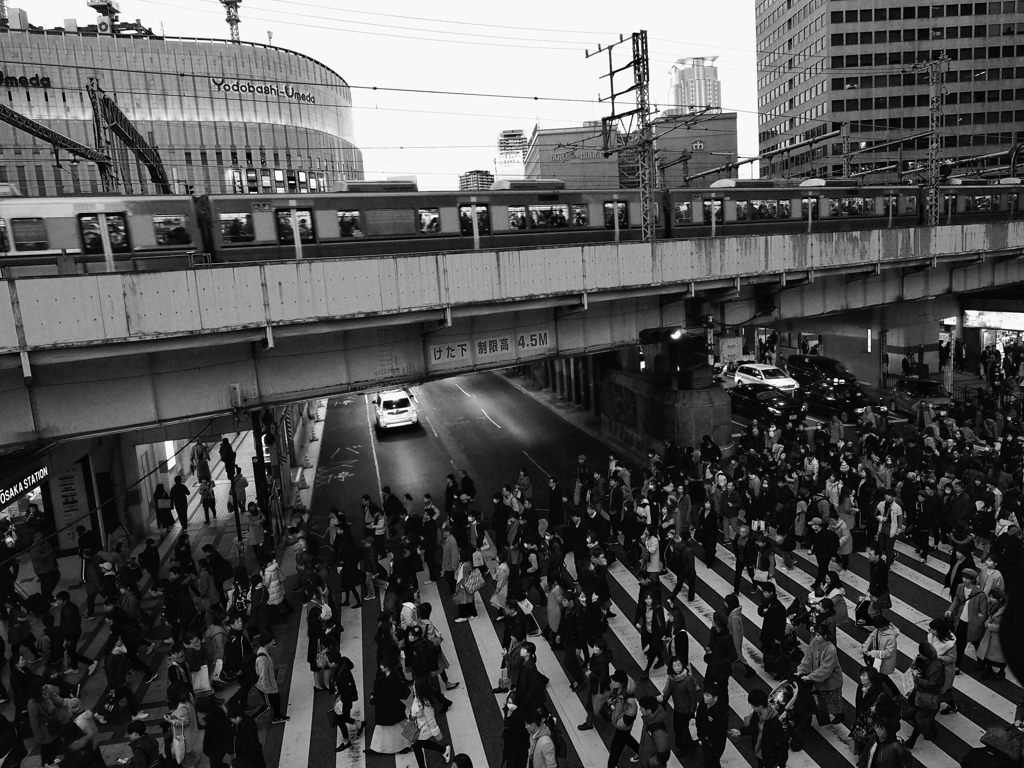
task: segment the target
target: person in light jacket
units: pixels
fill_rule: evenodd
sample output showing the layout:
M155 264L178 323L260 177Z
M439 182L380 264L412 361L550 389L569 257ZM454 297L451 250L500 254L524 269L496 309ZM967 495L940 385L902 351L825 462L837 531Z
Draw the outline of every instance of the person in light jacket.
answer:
M987 615L987 602L983 590L977 586L978 572L972 568L963 569L961 583L957 586L949 608L945 613L945 617L950 620L957 641L957 668L962 668L966 647L969 642L977 647L985 632L984 622Z
M987 608L987 614L985 620L985 633L977 648L978 656L978 664L981 669L978 679L987 680L1004 680L1007 661L1000 639L1000 628L1006 608L1006 598L1004 592L999 589L994 589L988 593Z
M264 629L259 635L255 644L258 645L255 664L257 676L255 687L264 697L264 703L253 717L257 718L269 709L273 710L273 724L283 723L291 719L281 711L281 698L276 678L273 658L271 654L272 649L276 647L276 641L271 630Z
M410 720L414 722L419 729L415 740L411 745L419 768L426 768L424 750L428 750L443 753L446 765L451 761L452 751L451 745L443 745L443 734L436 721L435 712L435 694L431 685L426 677L419 677L414 684L414 694L408 714Z
M866 641L862 646L862 653L868 663L875 667L883 676L887 677L895 672L898 654L897 648L900 631L884 616L874 616L873 623L874 628Z
M804 682L813 684L814 690L830 716L832 724L842 722L844 715L844 707L842 697L843 674L836 647L823 623L815 623L812 628L812 637L804 652L804 656L797 669L796 674Z
M725 596L725 604L728 612L727 619L727 625L735 647L738 661L745 669L745 678L753 677L754 672L743 656L743 639L744 635L742 610L739 604L739 598L734 592Z
M185 756L180 762L181 768L194 768L199 762L203 754L203 740L198 729L198 718L188 689L183 686L173 685L168 688L168 703L172 710L164 718L173 728L182 728L185 745Z
M853 544L851 531L847 522L838 515L829 519L829 526L839 539L839 547L837 551L837 558L843 571L849 567L849 558L853 551Z
M527 766L531 768L557 768L556 750L550 729L544 721L544 717L536 708L526 713L524 720L526 729L530 739Z

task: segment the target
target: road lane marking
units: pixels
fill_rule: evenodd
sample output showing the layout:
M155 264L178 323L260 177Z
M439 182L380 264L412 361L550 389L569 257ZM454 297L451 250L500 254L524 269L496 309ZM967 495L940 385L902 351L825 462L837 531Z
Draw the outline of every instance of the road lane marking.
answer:
M306 765L309 761L309 751L312 728L314 694L311 691L313 687L313 675L307 662L308 636L306 630L305 611L301 611L303 618L300 624L293 661L291 681L288 696L288 713L291 719L285 723L280 760L281 765Z
M332 459L336 456L339 451L340 453L341 448L337 448L334 452L331 457Z
M500 429L502 429L502 427L489 416L483 408L481 408L481 411L488 420L493 424Z
M474 397L469 393L465 391L462 387L455 382L452 382L459 390L461 392L466 396L470 398Z
M372 454L374 462L378 489L382 488L378 459L375 446L375 442L373 434L374 430L370 415L369 400L368 395L364 395L364 401L367 406L366 412L368 428L370 436L370 442Z
M548 477L552 477L552 475L545 470L539 463L524 450L522 452L524 456L536 466Z
M359 453L360 452L351 447L346 447L346 450L350 451L358 455Z
M428 426L429 426L435 438L439 438L438 434L432 423L429 418L425 413L424 418L427 422Z
M468 694L466 678L460 662L456 645L451 639L452 635L437 586L434 582L428 581L420 585L421 598L435 607L430 616L432 622L445 638L450 641L445 651L451 669L456 671L463 684L446 694L453 703L446 716L450 733L450 740L454 753L465 753L471 758L474 765L484 766L488 764L479 729ZM491 622L485 609L481 615L463 623ZM458 741L456 742L453 726L458 729Z

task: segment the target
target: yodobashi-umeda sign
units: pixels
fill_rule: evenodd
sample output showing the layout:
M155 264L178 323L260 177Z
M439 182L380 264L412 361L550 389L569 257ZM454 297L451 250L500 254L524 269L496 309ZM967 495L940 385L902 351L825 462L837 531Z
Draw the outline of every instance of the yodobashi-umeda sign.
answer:
M0 488L0 507L5 507L13 500L23 495L41 483L48 475L48 468L44 466L11 486L4 488Z
M227 93L252 94L284 97L305 103L315 104L315 97L311 93L298 91L295 87L289 84L280 84L268 82L255 82L240 80L228 80L224 78L210 77L209 80L218 92Z
M37 73L30 76L17 75L7 72L0 71L0 83L5 87L32 87L51 88L51 79L47 76L42 76Z

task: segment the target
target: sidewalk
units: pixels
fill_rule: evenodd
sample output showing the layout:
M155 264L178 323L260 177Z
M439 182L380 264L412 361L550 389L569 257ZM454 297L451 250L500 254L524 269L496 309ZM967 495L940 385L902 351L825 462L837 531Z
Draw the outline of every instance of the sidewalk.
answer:
M223 464L216 459L211 466L217 502L217 515L206 525L195 477L191 476L184 482L190 489L188 520L191 547L198 562L203 545L211 544L231 561L236 563L237 541L234 515L226 510L230 489L225 477ZM152 657L140 654L143 661L160 674L152 684L144 685L138 677L130 680L140 712L149 712L150 718L144 721L150 733L161 741L159 723L167 710L165 656L169 646L160 642ZM297 610L287 623L275 628L279 646L275 654L281 691L288 691L301 612ZM100 727L101 750L106 764L115 765L117 759L132 755L123 729L129 721L122 707L110 724ZM103 611L98 608L96 620L83 620L83 636L79 652L90 658L101 659L110 633ZM84 611L85 591L80 582L80 559L72 556L59 559L62 577L57 589L69 591L72 600ZM251 467L255 451L251 431L229 437L236 454L236 462L249 482L247 497L251 501L256 493ZM106 689L106 680L101 670L84 680L79 696L87 709L94 709ZM158 541L162 573L166 572L171 553L181 532L177 522L161 542L154 521L146 534ZM269 721L260 726L269 765L281 747L281 728L269 726ZM143 610L151 614L159 614L162 599L150 594L149 575L142 580ZM278 549L282 575L288 577L294 574L294 552L289 546L281 555L284 542L279 540ZM38 592L38 584L30 565L26 562L19 573L19 585L29 593ZM30 753L22 765L32 768L41 764L32 739L25 742ZM159 625L149 635L157 641L167 636L166 625ZM309 455L314 474L319 444L313 441ZM131 555L136 557L146 544L144 539L132 542ZM15 714L13 704L7 703L0 711L11 720ZM311 490L301 490L300 494L308 509ZM32 620L37 638L41 633L43 624L37 619ZM246 566L253 571L251 551L246 557ZM313 476L306 467L301 473L309 482ZM314 434L322 433L322 423L314 427ZM230 688L217 695L225 697L232 693ZM302 653L302 666L309 668ZM200 765L209 764L205 756Z

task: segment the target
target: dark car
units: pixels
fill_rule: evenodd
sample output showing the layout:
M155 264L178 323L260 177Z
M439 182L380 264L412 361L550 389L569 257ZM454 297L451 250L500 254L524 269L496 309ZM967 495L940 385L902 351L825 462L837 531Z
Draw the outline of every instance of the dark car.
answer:
M792 424L802 422L807 410L806 404L774 387L766 384L749 384L743 383L735 386L728 390L734 411L742 413L765 423Z
M856 377L840 362L832 358L813 355L794 354L788 357L785 362L785 368L791 377L795 379L803 385L816 381L823 381L838 385L855 385Z
M904 377L896 380L895 384L890 391L890 410L913 415L917 413L921 404L926 404L936 411L947 411L952 405L951 395L939 381L909 377Z
M889 409L878 399L867 395L858 385L838 385L823 381L817 381L805 386L802 390L809 408L829 415L836 414L842 423L854 422L867 406L871 406L881 413L886 413Z

